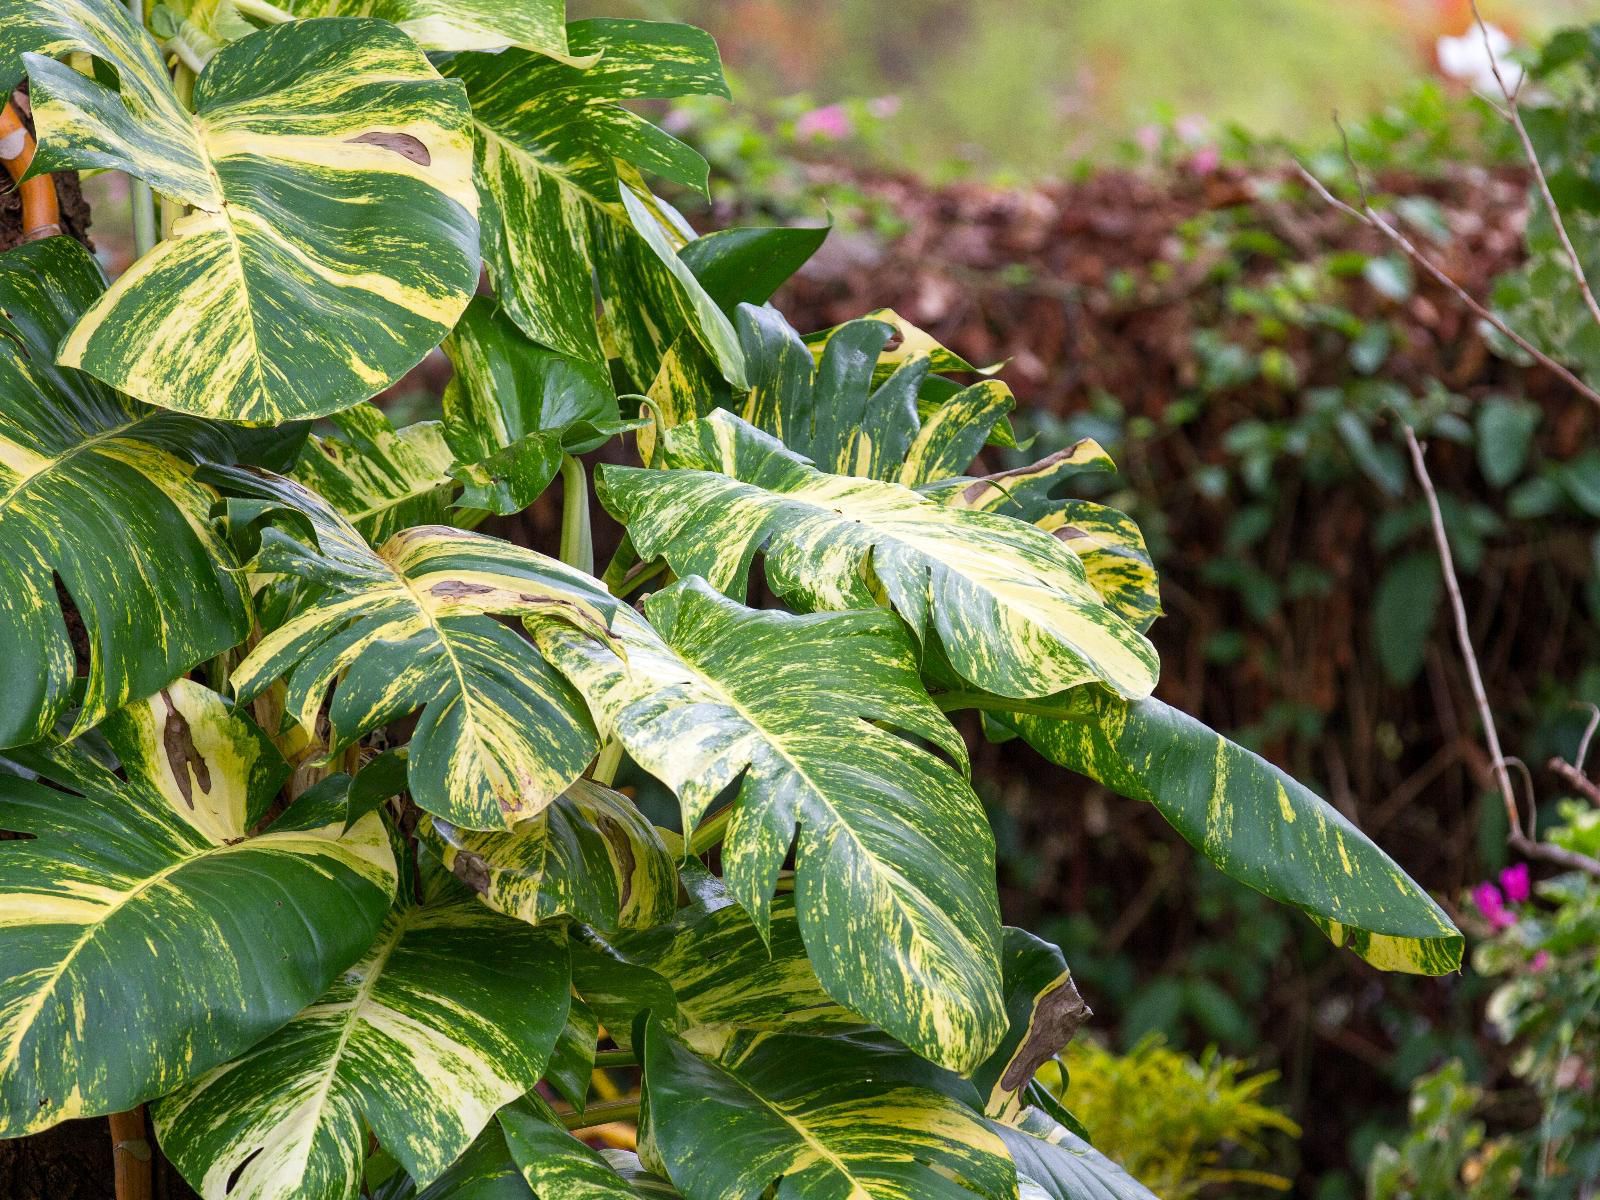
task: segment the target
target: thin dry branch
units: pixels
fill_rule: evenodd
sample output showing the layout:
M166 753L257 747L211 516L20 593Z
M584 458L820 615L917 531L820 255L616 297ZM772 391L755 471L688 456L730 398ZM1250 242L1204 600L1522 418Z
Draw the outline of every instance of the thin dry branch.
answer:
M1591 288L1580 258L1567 230L1532 141L1520 114L1519 97L1522 79L1515 89L1509 87L1503 75L1486 24L1474 0L1472 8L1493 75L1507 104L1502 114L1513 126L1540 193L1543 204L1554 225L1570 268L1592 319L1600 326L1600 306Z
M1387 238L1420 268L1455 295L1460 302L1480 319L1493 327L1536 361L1556 375L1596 406L1600 408L1600 393L1585 383L1571 371L1534 345L1475 298L1425 255L1399 230L1381 216L1368 202L1359 172L1351 163L1363 196L1360 210L1338 198L1311 172L1297 160L1295 166L1300 177L1328 204L1373 228Z
M1502 751L1497 728L1486 694L1477 657L1472 644L1468 620L1436 490L1426 466L1423 449L1409 425L1403 427L1415 474L1426 498L1433 533L1454 621L1457 639L1491 759L1491 768L1505 807L1509 826L1508 843L1525 857L1584 872L1600 879L1600 860L1557 846L1532 840L1525 834L1506 758Z

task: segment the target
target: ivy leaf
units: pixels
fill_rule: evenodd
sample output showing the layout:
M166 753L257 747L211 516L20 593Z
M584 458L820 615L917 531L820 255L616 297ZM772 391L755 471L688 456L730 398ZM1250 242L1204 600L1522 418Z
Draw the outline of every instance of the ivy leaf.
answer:
M145 401L189 413L235 421L274 422L335 412L379 392L420 360L450 330L476 286L480 266L468 106L459 85L443 81L414 43L386 21L346 18L288 23L222 47L195 83L191 114L174 93L159 48L115 0L6 1L0 4L0 54L8 90L26 68L40 144L35 172L110 166L147 181L158 193L193 209L86 312L60 347L60 358ZM115 91L44 55L90 54L115 68L120 90Z
M594 287L598 278L607 327L628 371L642 387L653 377L668 338L691 328L730 380L743 383L742 364L732 326L676 254L687 237L678 218L645 191L640 171L704 190L708 173L703 158L617 101L727 92L714 42L704 32L685 25L627 20L590 20L569 25L569 46L574 54L602 56L585 70L512 49L497 55L460 54L445 69L467 86L476 138L478 182L483 206L484 260L507 312L534 341L603 369L607 361L596 316Z
M1016 1195L1016 1172L998 1135L970 1110L936 1091L865 1073L849 1042L774 1034L734 1063L713 1063L694 1054L687 1045L652 1020L645 1037L646 1096L650 1127L670 1177L689 1200L716 1200L730 1196L756 1196L780 1178L784 1194L837 1197L867 1196L911 1200L969 1200L975 1195L998 1200Z
M453 885L426 904L404 902L391 911L368 953L311 1006L244 1055L190 1082L154 1108L154 1124L164 1151L206 1200L286 1200L310 1194L330 1200L352 1200L360 1194L368 1128L415 1181L426 1186L449 1167L502 1107L537 1084L565 1021L569 992L566 943L562 932L539 930L490 912Z
M657 460L669 470L601 466L597 491L607 510L625 523L642 557L665 557L676 575L702 575L722 592L743 596L752 558L762 550L768 583L790 604L809 611L873 607L882 593L924 643L933 636L959 675L986 691L1013 697L1041 696L1098 680L1131 699L1149 695L1157 675L1157 653L1142 635L1103 603L1076 556L1048 533L1004 516L950 508L899 485L822 473L769 436L725 411L666 432Z
M1503 488L1514 482L1526 463L1532 444L1533 435L1542 418L1542 411L1537 404L1492 396L1479 407L1476 423L1476 444L1479 467L1486 480L1495 488Z
M909 639L901 623L881 610L805 616L746 609L696 579L687 579L646 599L648 623L623 608L612 631L624 656L551 623L535 625L535 637L548 657L586 696L602 729L681 798L685 829L692 829L722 788L742 779L722 856L729 888L765 932L770 927L770 898L795 835L795 896L801 933L818 977L829 995L931 1059L959 1069L973 1067L991 1051L1003 1028L998 969L999 920L993 881L993 840L980 803L958 770L890 729L926 739L964 767L965 747L921 688Z
M151 409L118 395L88 376L52 364L54 346L103 290L104 280L86 249L70 239L54 238L18 247L0 257L0 647L6 662L28 666L11 672L0 694L0 747L44 739L71 703L80 705L70 733L77 735L134 698L150 694L183 672L243 640L250 628L248 597L237 578L233 554L208 523L217 493L197 481L191 455L229 459L235 430ZM65 602L82 620L88 661L80 695Z
M600 366L540 347L527 338L492 299L476 298L443 346L456 372L444 394L444 435L456 460L455 476L466 486L460 504L503 514L517 513L533 503L558 472L564 452L584 453L639 422L621 422L611 382Z
M1044 756L1131 798L1152 803L1185 839L1231 877L1280 902L1302 909L1335 945L1345 946L1379 969L1438 975L1459 969L1464 939L1438 905L1383 852L1334 808L1285 773L1188 716L1153 699L1128 704L1097 689L1083 689L1070 696L1071 719L1007 714L1000 723L1017 731Z
M655 830L625 795L581 778L539 814L517 824L508 832L478 832L459 828L440 818L426 818L417 831L420 838L438 854L443 864L490 908L534 925L568 915L601 930L648 927L670 918L676 901L677 879L671 858Z
M343 809L308 796L257 836L249 836L287 775L287 766L256 727L202 686L182 680L114 714L100 727L124 777L76 746L10 750L9 758L41 779L0 774L0 827L31 836L0 843L0 1038L0 1137L19 1137L68 1119L119 1111L156 1097L248 1047L292 1017L371 944L395 888L395 866L386 832L375 813L361 818L345 833Z
M488 614L555 614L603 638L612 601L593 579L546 556L484 536L433 525L404 530L374 550L322 500L291 481L236 471L217 473L231 491L309 528L297 535L269 525L252 569L263 576L282 575L312 584L288 618L262 638L235 670L233 682L241 701L252 700L279 677L287 677L287 711L305 731L315 731L331 684L337 683L326 713L329 757L367 733L420 708L423 714L409 743L408 776L411 793L421 807L467 828L508 828L543 809L584 771L598 746L582 700L522 635Z
M362 404L333 415L332 420L340 437L311 437L295 464L290 476L329 502L365 538L378 544L409 525L442 523L446 519L455 485L450 474L451 454L437 422L419 422L396 431L385 414L372 404Z
M1395 686L1409 685L1419 674L1423 666L1429 637L1434 626L1443 596L1443 584L1440 563L1436 553L1428 551L1410 554L1392 563L1379 580L1373 602L1372 616L1374 640L1384 675Z

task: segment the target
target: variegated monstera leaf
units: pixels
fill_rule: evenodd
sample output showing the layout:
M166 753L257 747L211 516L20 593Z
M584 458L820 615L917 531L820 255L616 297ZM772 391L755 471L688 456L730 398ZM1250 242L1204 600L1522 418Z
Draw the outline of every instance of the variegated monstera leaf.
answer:
M46 736L71 704L79 706L73 733L87 728L130 700L151 693L184 671L240 642L250 628L248 598L237 578L233 554L208 524L216 493L196 480L193 455L232 458L231 430L130 402L86 375L52 365L53 348L105 287L90 254L70 239L56 238L23 246L0 256L0 481L0 655L13 666L0 693L0 746L30 743ZM88 674L79 693L69 613L81 619Z
M446 523L456 487L451 472L453 461L439 422L424 421L396 430L381 409L364 403L334 415L331 420L339 432L333 436L310 436L290 472L294 479L329 502L369 542L377 544L410 525Z
M258 642L233 675L238 696L250 701L282 676L287 684L286 711L310 734L320 734L319 719L330 685L337 683L326 711L326 750L330 757L367 733L423 709L409 743L408 781L416 803L456 825L477 829L508 828L542 810L582 773L597 751L595 732L580 697L517 630L489 615L552 615L603 640L613 602L594 579L546 556L495 539L438 525L399 531L375 550L323 500L290 480L236 471L220 476L237 495L249 497L248 512L283 521L262 530L254 570L262 576L295 579L305 584L293 612Z
M521 51L454 56L444 70L464 82L471 102L483 212L484 260L507 312L538 343L604 368L607 338L639 387L649 384L671 339L687 327L700 339L726 378L743 384L743 358L731 324L676 252L693 236L676 213L649 194L643 173L704 190L708 167L696 152L617 102L698 94L728 95L715 45L703 30L655 21L589 20L568 27L571 53L600 58L585 69ZM596 318L595 282L603 302L605 339Z
M1008 386L989 378L963 388L935 372L973 372L973 367L891 312L848 322L810 344L772 307L741 303L734 317L745 360L749 390L737 396L710 377L704 357L680 340L668 354L648 391L659 420L668 427L684 424L726 407L826 472L894 482L913 487L954 476L966 469L987 442L1015 446L1006 415L1015 403ZM641 453L653 461L654 435L641 433ZM717 264L714 259L704 270L712 278Z
M1000 1138L969 1105L939 1090L953 1082L938 1078L930 1067L900 1053L879 1053L846 1040L775 1034L719 1061L703 1057L654 1020L648 1025L644 1056L649 1127L671 1178L688 1197L756 1196L781 1177L783 1195L880 1198L884 1200L1006 1200L1017 1195L1017 1172ZM737 1152L706 1152L708 1147L737 1147Z
M259 834L252 834L287 774L287 766L257 728L200 685L181 680L109 717L102 728L122 773L75 746L8 751L14 762L40 778L0 772L0 827L30 836L0 846L0 1124L0 1137L19 1136L68 1119L122 1110L164 1093L250 1046L293 1016L368 948L394 895L395 866L387 834L375 813L346 828L344 809L310 793Z
M40 143L34 170L117 167L191 209L86 312L60 346L60 358L149 403L223 420L269 422L333 412L376 394L417 362L451 329L476 286L479 262L469 111L460 85L443 80L412 41L387 21L347 18L288 23L253 34L219 50L194 85L192 113L178 100L157 46L115 0L3 0L0 5L0 80L8 90L27 70ZM116 89L85 76L52 56L90 54L116 69Z
M461 829L440 818L424 818L417 833L445 866L489 907L534 925L570 916L600 930L648 928L670 917L676 900L677 878L672 859L657 832L624 794L582 778L541 812L519 823L508 832Z
M1013 697L1037 697L1089 682L1101 682L1131 699L1149 695L1157 678L1157 656L1147 640L1106 604L1088 580L1082 561L1054 537L1023 522L990 513L949 508L897 484L823 473L771 437L725 410L665 432L657 457L664 470L603 466L597 488L605 507L627 524L633 543L644 558L663 556L679 576L701 575L726 593L742 597L755 552L763 551L767 580L784 599L803 610L872 608L884 596L922 640L935 640L959 675L987 692Z
M1464 938L1435 901L1382 850L1331 805L1264 759L1218 735L1200 722L1152 698L1130 703L1091 687L1061 698L1064 716L1010 714L998 719L1048 758L1129 797L1151 803L1190 842L1225 873L1272 898L1303 910L1336 945L1346 946L1372 964L1386 970L1435 975L1459 969Z
M418 1184L429 1185L465 1151L499 1108L531 1089L539 1080L565 1021L569 999L567 950L561 930L538 930L490 911L449 881L422 905L405 898L387 917L370 949L313 1004L241 1057L201 1076L161 1102L153 1116L163 1149L206 1200L355 1200L361 1193L369 1130Z
M1002 1031L993 840L980 803L957 767L891 730L926 740L964 769L966 747L921 689L910 639L894 616L877 610L805 616L746 609L693 578L647 598L648 623L624 608L615 617L616 649L549 622L535 628L547 656L586 696L602 729L681 798L684 829L692 830L721 790L742 778L722 855L728 887L764 931L770 920L770 900L798 826L794 883L799 926L817 975L831 996L930 1058L959 1069L974 1066L992 1050Z

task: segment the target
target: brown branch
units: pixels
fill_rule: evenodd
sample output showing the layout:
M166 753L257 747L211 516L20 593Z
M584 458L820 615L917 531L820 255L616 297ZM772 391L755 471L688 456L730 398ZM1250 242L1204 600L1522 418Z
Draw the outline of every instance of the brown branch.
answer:
M8 100L0 110L0 161L19 188L22 204L22 241L33 241L62 233L61 216L53 177L48 172L24 181L24 176L32 164L36 147L34 140L13 104Z
M1414 263L1456 296L1461 303L1481 320L1490 325L1536 361L1556 375L1591 402L1600 407L1600 393L1585 383L1572 372L1529 341L1476 299L1428 258L1402 233L1379 214L1365 197L1365 191L1358 171L1356 177L1363 193L1362 208L1358 209L1337 197L1301 163L1296 161L1296 169L1301 178L1328 204L1373 228L1392 242Z
M1547 843L1534 841L1525 834L1506 759L1502 751L1497 728L1485 691L1477 658L1473 648L1468 620L1436 490L1426 466L1423 449L1410 426L1406 424L1404 431L1415 474L1426 498L1433 533L1454 621L1457 638L1490 755L1492 772L1504 803L1509 826L1508 843L1526 857L1581 871L1600 879L1600 860Z
M111 1114L108 1119L113 1146L114 1192L116 1200L152 1200L152 1149L146 1133L145 1109L142 1105L125 1111Z
M1596 806L1600 806L1600 788L1575 766L1559 758L1551 758L1547 764L1547 768L1556 775L1574 791Z
M1472 0L1472 11L1480 32L1493 75L1506 102L1506 108L1502 114L1513 126L1537 185L1544 206L1554 225L1570 268L1592 319L1600 327L1600 306L1590 286L1580 258L1567 230L1532 141L1520 114L1519 98L1521 78L1516 89L1509 87L1501 72L1486 25L1476 2Z

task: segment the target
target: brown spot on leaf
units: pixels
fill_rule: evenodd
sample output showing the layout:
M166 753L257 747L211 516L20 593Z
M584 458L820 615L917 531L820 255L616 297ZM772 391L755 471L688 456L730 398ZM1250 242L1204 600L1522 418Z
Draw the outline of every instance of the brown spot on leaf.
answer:
M416 137L402 132L380 131L372 131L347 139L348 142L376 145L391 151L420 165L427 166L431 165L431 155L426 145Z
M1027 1085L1041 1065L1069 1043L1081 1025L1092 1013L1069 976L1065 976L1037 999L1026 1035L1008 1064L1000 1080L1001 1087L1008 1092L1014 1092Z
M619 911L626 910L631 899L633 888L632 879L636 864L631 842L621 824L606 814L596 814L595 823L608 844L617 867L621 883L619 898Z
M434 585L430 590L433 595L444 598L459 598L490 593L496 589L485 585L456 580L445 580Z
M180 792L190 810L194 810L193 783L197 781L202 792L210 794L211 782L208 764L195 745L189 722L175 707L168 692L164 688L160 694L167 710L162 735L163 747Z

